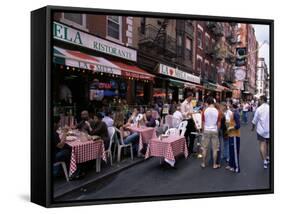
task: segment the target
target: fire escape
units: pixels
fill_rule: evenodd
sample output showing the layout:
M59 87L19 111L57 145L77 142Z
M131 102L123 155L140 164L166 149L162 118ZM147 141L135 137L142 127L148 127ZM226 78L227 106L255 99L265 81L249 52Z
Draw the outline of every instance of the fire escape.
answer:
M176 57L176 39L167 34L167 30L166 30L169 20L170 19L163 19L163 21L159 22L160 26L161 27L157 27L150 24L144 26L144 29L139 29L139 33L140 37L139 42L139 47L141 51L150 54L158 56L163 56L170 59ZM156 53L152 53L155 49Z

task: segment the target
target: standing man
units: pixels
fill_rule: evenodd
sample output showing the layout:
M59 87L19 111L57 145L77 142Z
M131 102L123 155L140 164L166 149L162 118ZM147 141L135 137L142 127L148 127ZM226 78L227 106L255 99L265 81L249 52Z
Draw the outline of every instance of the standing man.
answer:
M214 104L214 100L213 97L209 96L206 101L207 105L208 105L206 109L202 112L202 118L203 136L202 143L203 151L202 155L203 155L201 166L203 168L207 167L206 166L206 159L210 142L211 142L213 159L213 168L216 169L220 167L217 163L217 159L219 148L219 144L218 131L220 128L221 124L221 120L219 112L216 108Z
M240 171L239 155L240 151L240 116L237 104L232 104L232 114L230 118L228 131L229 143L229 166L228 166L225 168L233 172L239 173Z
M269 125L269 105L268 105L266 96L261 96L260 99L260 103L261 105L256 109L253 120L252 121L252 131L254 131L256 126L257 136L257 138L259 142L260 146L260 151L263 162L264 168L267 169L268 167L269 161L269 157L268 150L269 144L268 146L270 136Z
M195 153L193 151L195 136L190 132L194 132L196 131L195 124L192 118L193 110L192 100L193 98L193 93L191 92L187 92L185 99L181 104L181 112L184 120L187 120L188 122L185 134L186 141L188 144L188 150L189 154Z

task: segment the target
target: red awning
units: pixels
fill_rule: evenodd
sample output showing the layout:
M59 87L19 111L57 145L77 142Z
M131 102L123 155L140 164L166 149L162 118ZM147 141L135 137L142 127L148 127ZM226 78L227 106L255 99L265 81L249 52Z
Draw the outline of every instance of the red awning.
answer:
M129 65L121 62L111 61L113 63L119 67L120 67L121 71L121 75L127 77L136 78L134 79L148 80L153 81L155 76L138 67L134 65Z

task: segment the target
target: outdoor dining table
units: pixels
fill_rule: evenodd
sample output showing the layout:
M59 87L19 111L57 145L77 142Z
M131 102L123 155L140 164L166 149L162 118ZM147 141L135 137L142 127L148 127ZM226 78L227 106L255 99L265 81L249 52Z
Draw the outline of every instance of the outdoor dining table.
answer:
M139 133L139 149L137 150L141 151L143 147L144 144L148 144L149 142L152 138L156 138L156 129L152 127L140 126L139 127L136 125L132 125L128 127L127 128L127 129L133 132L135 132Z
M185 138L184 136L172 135L169 136L161 139L157 138L153 138L148 146L146 153L145 158L146 159L152 156L157 157L164 158L164 160L172 166L174 166L175 162L175 157L183 153L186 159L188 155L188 152Z
M99 172L100 170L101 159L103 159L106 163L106 155L103 140L99 139L95 140L82 140L79 138L75 139L77 140L70 141L66 141L67 144L72 148L70 165L69 176L70 176L75 172L77 168L77 164L85 162L92 160L96 160L96 171Z

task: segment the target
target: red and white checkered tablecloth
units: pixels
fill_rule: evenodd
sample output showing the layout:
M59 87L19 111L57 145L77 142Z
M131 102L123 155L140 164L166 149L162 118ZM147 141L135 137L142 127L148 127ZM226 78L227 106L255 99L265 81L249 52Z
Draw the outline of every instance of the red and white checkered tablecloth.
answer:
M127 128L127 129L133 132L136 132L140 134L139 143L139 151L141 151L143 147L143 144L148 144L149 142L152 138L156 138L156 129L152 127L138 127L134 125L131 126Z
M70 176L76 171L78 163L82 163L87 161L96 159L101 158L105 161L106 161L106 155L103 141L101 139L93 141L93 140L82 142L81 140L69 141L66 142L72 149L70 167L69 174Z
M170 160L175 161L175 157L183 153L186 159L188 155L188 152L185 137L183 137L175 135L170 136L161 140L157 138L153 138L148 146L145 157L146 159L151 156L160 157L166 158L166 159Z

